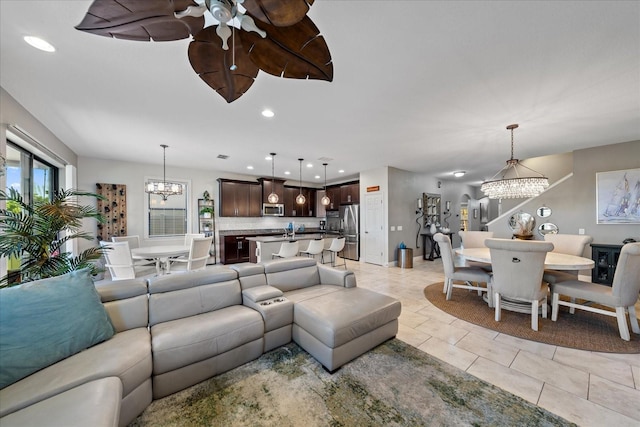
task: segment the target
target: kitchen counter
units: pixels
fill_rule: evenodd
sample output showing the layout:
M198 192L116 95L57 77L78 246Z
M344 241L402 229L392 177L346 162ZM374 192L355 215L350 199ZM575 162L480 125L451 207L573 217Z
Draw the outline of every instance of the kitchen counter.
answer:
M277 229L260 229L238 230L220 230L219 233L220 236L227 236L231 235L236 236L282 236L284 233L284 228ZM319 228L315 227L314 228L310 227L309 228L305 227L305 231L296 231L296 235L300 234L302 235L323 233Z
M322 238L324 237L324 235L316 232L317 233L306 233L304 234L296 233L295 238L288 237L284 237L282 232L280 235L247 237L246 240L250 241L250 250L252 262L259 262L272 259L272 254L277 253L279 250L282 243L285 242L295 241L299 242L299 250L303 251L307 249L309 241ZM325 238L325 250L331 245L332 238Z
M324 237L324 234L314 233L296 233L296 237L284 237L284 233L280 233L279 235L273 236L263 236L247 237L246 240L259 242L266 243L276 242L293 241L298 241L319 239Z

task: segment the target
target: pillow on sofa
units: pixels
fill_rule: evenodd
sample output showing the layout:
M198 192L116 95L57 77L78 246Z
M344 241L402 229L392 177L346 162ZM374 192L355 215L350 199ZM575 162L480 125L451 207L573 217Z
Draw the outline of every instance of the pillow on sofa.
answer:
M0 289L0 389L5 387L37 371L96 344L112 337L115 331L91 279L90 270L86 269L55 277L26 283L15 287Z

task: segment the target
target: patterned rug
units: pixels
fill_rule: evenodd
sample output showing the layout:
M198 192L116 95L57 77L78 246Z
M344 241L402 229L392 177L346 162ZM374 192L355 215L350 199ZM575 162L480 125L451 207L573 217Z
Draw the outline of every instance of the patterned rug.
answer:
M452 297L448 302L446 296L442 291L443 282L428 285L424 290L425 297L435 306L445 312L468 322L509 335L534 341L565 347L591 351L619 353L640 353L640 335L631 333L631 341L625 341L620 338L616 318L582 310L576 310L574 315L569 314L567 307L560 307L557 322L551 321L551 312L549 308L547 320L539 316L539 331L532 331L530 314L512 312L503 309L500 322L494 321L494 311L476 292L458 288L453 288Z
M153 402L130 426L305 426L457 426L461 425L486 426L561 426L572 424L526 401L440 361L396 339L392 339L344 366L332 375L327 372L307 353L295 344L291 343L266 354L256 360L170 396Z

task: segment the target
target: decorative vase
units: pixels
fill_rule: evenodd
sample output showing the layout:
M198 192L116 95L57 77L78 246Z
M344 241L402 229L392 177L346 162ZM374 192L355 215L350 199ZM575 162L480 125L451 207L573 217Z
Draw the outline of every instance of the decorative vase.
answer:
M437 233L437 228L435 224L431 224L430 228L429 230L432 235Z

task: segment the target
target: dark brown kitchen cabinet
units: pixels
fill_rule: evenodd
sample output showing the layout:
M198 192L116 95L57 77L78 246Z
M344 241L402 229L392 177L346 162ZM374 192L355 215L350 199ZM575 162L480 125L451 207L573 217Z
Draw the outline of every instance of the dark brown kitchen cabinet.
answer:
M328 196L330 200L330 204L328 205L326 209L329 210L335 209L336 211L339 207L341 198L341 191L340 186L333 186L331 187L327 187L327 196Z
M359 183L353 183L349 184L345 184L340 187L340 200L341 204L355 204L359 203Z
M230 236L224 236L220 256L222 264L231 264L244 262L248 262L250 259L250 243L246 238L247 236L228 235Z
M316 189L295 187L284 187L284 192L285 216L290 217L310 217L314 215L316 193ZM296 198L301 192L305 198L305 203L299 206L296 202Z
M259 181L261 182L262 190L262 203L269 203L268 198L269 194L273 191L277 194L279 199L277 203L284 203L284 180L280 180L276 179L274 180L266 178L260 178Z
M262 204L262 186L258 183L231 180L219 179L220 187L220 216L227 217L257 217L261 216Z

